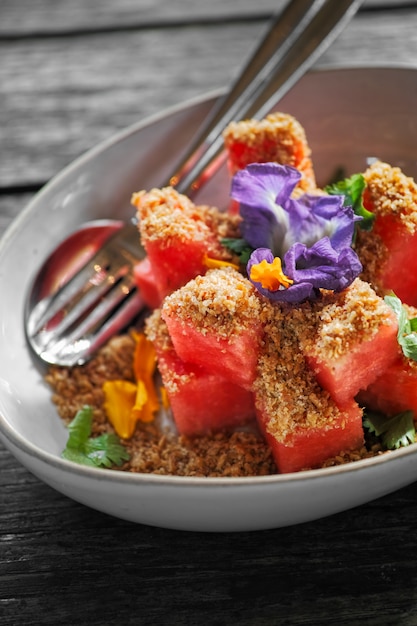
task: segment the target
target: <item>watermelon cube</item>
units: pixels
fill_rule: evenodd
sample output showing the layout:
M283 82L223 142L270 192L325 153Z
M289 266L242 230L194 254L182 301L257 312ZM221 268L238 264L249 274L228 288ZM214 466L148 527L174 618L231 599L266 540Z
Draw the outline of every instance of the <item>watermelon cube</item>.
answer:
M132 202L136 207L141 241L146 251L160 301L194 277L207 271L206 257L233 262L237 259L220 243L221 237L238 237L238 218L221 212L211 207L194 205L187 197L169 187L162 189L154 189L148 192L140 192L133 195ZM139 281L143 278L139 272Z
M310 317L314 318L299 330L300 344L308 364L313 371L320 385L327 390L337 403L344 405L348 402L361 390L369 386L398 356L397 332L398 328L397 318L390 307L374 291L368 284L358 278L348 289L338 294L329 293L311 307Z
M167 325L169 333L178 356L185 362L200 366L212 373L221 375L234 384L250 389L255 378L259 351L262 338L262 323L260 318L263 304L260 297L251 283L232 267L210 270L206 275L197 277L165 299L162 308L162 316Z
M145 258L134 266L134 275L135 281L140 290L142 296L146 305L151 309L155 309L159 307L161 303L161 298L158 291L153 270L148 257Z
M378 293L385 294L392 291L404 302L412 306L417 306L417 272L413 271L417 241L417 184L413 179L406 176L400 169L381 162L375 162L364 174L366 185L363 197L364 206L376 216L371 232L359 230L355 248L364 267L363 279L375 286Z
M302 173L302 178L297 187L306 193L316 190L316 183L311 158L311 151L307 141L304 129L298 121L290 115L283 113L277 112L269 115L261 120L252 119L229 123L223 133L224 142L228 155L228 164L231 176L251 163L262 163L273 162L294 167Z
M166 325L160 317L160 311L156 311L149 319L147 323L147 335L153 342L157 353L159 369L170 404L177 429L180 434L190 436L202 435L222 430L231 430L255 419L255 412L252 392L232 383L217 373L209 372L202 367L182 361L176 353L167 331Z
M372 384L358 395L358 400L361 404L369 409L380 412L390 417L401 412L408 410L413 411L417 420L417 361L407 357L403 353L401 347L398 345L397 359L388 366ZM413 307L405 306L409 319L417 318L417 309Z
M354 400L350 399L343 403L336 402L318 383L301 350L298 339L297 327L306 325L307 319L294 309L280 309L276 307L271 309L270 319L266 325L263 345L260 355L258 367L258 374L253 386L258 423L273 452L274 459L280 472L284 473L319 467L328 459L345 451L360 449L364 442L362 423L362 410Z
M362 409L353 401L340 408L333 406L333 420L330 426L324 421L314 426L303 424L294 427L291 432L282 440L280 430L276 434L271 424L271 419L266 409L261 407L257 412L258 422L267 442L271 449L276 465L281 473L297 472L306 469L312 469L320 467L329 459L347 451L358 450L363 446L364 442L362 423Z
M380 412L390 417L407 410L413 411L417 419L417 362L407 358L401 354L367 389L359 394L358 398L359 402L369 409Z

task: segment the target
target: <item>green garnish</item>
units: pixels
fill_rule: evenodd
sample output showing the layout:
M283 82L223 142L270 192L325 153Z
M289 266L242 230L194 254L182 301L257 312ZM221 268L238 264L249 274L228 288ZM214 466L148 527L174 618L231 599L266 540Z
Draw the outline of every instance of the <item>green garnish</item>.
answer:
M407 311L398 297L394 295L384 296L384 301L389 305L396 315L398 322L398 327L397 340L402 349L404 355L412 360L417 361L417 318L408 319Z
M96 467L105 467L109 468L113 465L121 466L126 461L130 458L128 453L116 435L112 434L104 434L97 437L90 437L92 428L93 411L91 407L86 405L78 411L76 415L68 426L69 436L66 446L61 455L64 459L81 464Z
M344 206L351 206L355 214L363 218L358 224L359 227L364 230L371 230L375 216L363 206L363 192L366 185L364 177L361 173L353 174L350 178L346 178L335 183L330 184L325 187L325 191L331 195L345 195Z
M241 238L221 238L221 244L230 250L236 255L238 256L241 264L246 265L254 249L247 243L245 239Z
M391 417L387 417L379 413L369 412L365 412L363 423L364 427L380 439L385 449L392 450L407 446L415 442L415 438L416 432L415 428L413 412L408 410Z

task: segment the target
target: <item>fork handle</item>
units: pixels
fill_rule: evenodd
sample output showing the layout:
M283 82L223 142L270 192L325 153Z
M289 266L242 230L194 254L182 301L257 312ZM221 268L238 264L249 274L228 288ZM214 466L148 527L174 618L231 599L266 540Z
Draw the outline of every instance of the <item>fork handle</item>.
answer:
M207 116L193 141L170 180L178 189L182 188L182 180L186 173L201 154L222 131L228 122L232 120L232 110L240 100L242 96L247 99L260 73L271 60L290 46L301 31L309 17L321 4L324 0L291 0L283 10L275 14L267 31L250 58L240 72L228 91L221 97L217 101Z
M289 90L314 63L333 41L358 10L364 0L340 0L336 3L332 0L292 0L272 21L269 29L258 47L228 92L217 103L201 128L188 151L167 183L175 187L180 192L192 197L204 183L224 161L222 132L230 121L258 116L263 117Z

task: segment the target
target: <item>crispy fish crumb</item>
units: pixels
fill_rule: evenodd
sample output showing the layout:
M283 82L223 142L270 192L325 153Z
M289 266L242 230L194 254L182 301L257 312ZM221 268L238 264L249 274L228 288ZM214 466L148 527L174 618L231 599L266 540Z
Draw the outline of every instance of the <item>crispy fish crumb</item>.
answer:
M400 220L405 229L411 234L415 233L417 229L417 184L414 179L405 175L399 167L393 167L389 164L378 161L370 166L364 173L366 188L364 194L364 202L376 216L389 216L394 218Z
M210 436L191 438L183 436L163 435L144 441L141 432L136 437L136 441L130 462L130 471L181 476L212 477L222 477L257 476L268 475L278 473L270 449L258 434L240 431L229 434L225 433L216 433Z
M227 477L272 475L278 472L269 447L258 433L242 431L230 433L217 433L210 436L191 438L177 435L174 429L166 432L157 422L153 424L140 424L132 438L123 442L132 458L118 470L136 473L153 473L163 475L171 475L205 477ZM46 376L46 380L53 390L53 400L62 419L68 423L84 404L92 405L94 418L93 435L114 431L107 419L103 409L102 383L106 380L120 378L133 380L132 361L134 341L128 334L111 339L87 365L68 368L51 367ZM380 448L368 449L364 447L359 450L345 452L324 462L325 467L346 463L381 454ZM317 409L316 402L311 395L310 400Z
M219 477L256 476L272 474L277 472L269 447L258 433L242 431L230 433L221 432L208 436L192 438L176 435L174 428L168 432L157 424L146 424L140 423L132 438L123 442L131 457L120 469L129 472L152 473L166 475ZM51 367L46 377L46 382L53 388L53 400L62 419L67 423L72 420L78 410L87 403L93 407L93 436L108 432L114 432L104 413L102 385L105 380L121 378L133 380L132 361L134 341L128 334L120 337L115 337L86 365L69 368Z
M269 418L266 428L278 440L284 442L296 428L331 427L343 417L330 395L319 386L301 351L298 336L299 326L304 324L306 320L301 310L284 305L272 305L264 312L265 334L258 365L257 377L254 384L255 400L256 406L267 414Z
M198 276L183 287L167 297L164 301L162 311L169 315L174 315L181 320L190 322L203 333L213 330L217 336L227 339L252 327L258 319L264 304L251 282L230 266L225 268L210 270L203 276Z
M303 322L299 327L297 332L302 348L311 355L315 355L325 360L333 360L351 351L355 345L372 339L378 332L382 324L392 326L393 322L392 311L367 283L357 278L349 288L340 293L325 292L321 299L302 308Z
M299 187L305 192L316 191L316 183L311 158L311 151L307 141L305 131L299 122L293 116L278 112L269 115L262 120L249 119L237 122L231 122L223 132L224 143L229 153L229 166L233 174L251 163L258 163L275 162L283 165L287 165L297 168L303 175Z
M377 218L382 218L381 225L385 222L385 229L389 232L389 225L400 226L399 230L407 236L415 235L417 231L417 183L411 178L406 176L399 168L377 160L364 173L366 187L364 191L364 204L367 209L374 213ZM356 238L353 246L363 266L362 279L370 284L380 296L384 296L387 292L385 273L390 260L390 254L387 246L378 231L378 220L376 226L369 231L358 229Z
M205 205L196 205L186 196L179 193L171 187L160 189L153 189L147 192L141 191L132 195L132 202L137 210L138 223L142 242L145 246L147 242L161 240L165 246L175 245L175 242L199 241L208 243L211 254L220 259L237 261L226 247L220 245L220 240L227 237L234 238L240 237L239 226L241 219L238 215L233 215Z
M323 463L322 468L332 467L365 459L370 458L384 454L390 454L391 450L383 451L379 444L376 444L369 448L363 445L360 449L351 451L343 451L336 456L328 459Z
M389 256L388 249L380 236L373 231L367 231L362 229L358 229L353 247L357 253L363 267L360 277L363 281L368 283L375 291L379 295L383 297L387 291L382 285L382 278L385 267L385 263Z
M115 337L99 351L96 357L84 365L70 368L53 366L49 369L45 378L47 383L53 388L52 400L56 406L60 417L67 423L72 420L77 412L85 405L93 406L94 433L98 434L102 432L113 431L109 425L103 408L104 396L102 389L103 383L107 380L123 379L133 381L133 363L134 341L128 334Z

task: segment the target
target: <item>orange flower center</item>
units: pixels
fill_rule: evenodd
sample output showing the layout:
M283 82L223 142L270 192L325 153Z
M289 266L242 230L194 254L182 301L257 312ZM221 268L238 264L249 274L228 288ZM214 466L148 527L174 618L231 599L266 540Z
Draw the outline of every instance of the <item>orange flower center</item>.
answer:
M283 273L281 260L279 257L275 257L272 263L269 262L264 259L259 263L252 266L250 273L250 279L261 284L262 288L267 289L270 291L276 291L282 288L287 288L294 283L293 281Z

